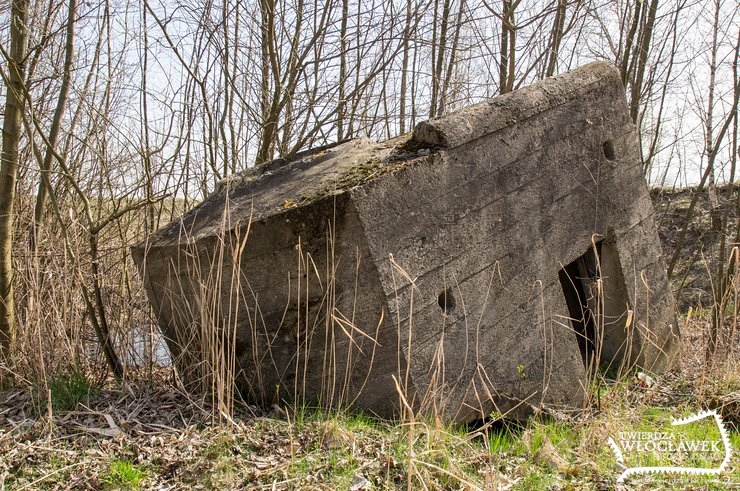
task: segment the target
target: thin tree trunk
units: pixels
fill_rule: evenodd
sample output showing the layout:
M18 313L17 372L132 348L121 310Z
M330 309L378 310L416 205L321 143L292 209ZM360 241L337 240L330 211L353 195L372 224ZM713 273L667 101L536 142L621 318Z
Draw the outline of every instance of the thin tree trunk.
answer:
M719 15L720 9L719 0L715 0L715 9L712 30L712 39L710 68L710 76L708 90L708 96L705 132L706 141L705 148L705 153L708 159L707 164L713 167L709 170L708 185L708 191L710 202L710 213L712 230L716 232L721 230L721 217L719 213L719 208L714 171L714 165L709 159L713 145L713 122L715 95L715 87L717 64L717 39L719 27Z
M288 64L288 70L285 76L288 81L284 93L279 96L281 102L276 114L274 115L276 128L280 113L284 108L283 127L283 136L280 148L280 156L286 155L289 151L290 146L289 144L293 129L294 122L293 109L293 103L295 96L295 92L303 57L298 52L302 31L303 33L303 22L304 0L299 0L296 9L295 27ZM308 54L307 51L304 56Z
M507 87L506 91L509 92L513 90L515 77L516 51L516 38L517 30L515 24L515 10L519 0L512 4L511 3L507 14L508 32L509 36L508 51L508 61L509 65L508 70L508 78L506 87Z
M642 97L644 74L647 66L647 62L658 5L658 0L652 0L649 7L647 19L643 30L639 48L637 69L635 79L632 87L630 105L630 112L633 122L638 123L638 119L640 104Z
M407 87L406 87L408 75L410 33L412 4L411 0L407 0L406 5L406 15L403 38L403 48L402 67L400 91L400 103L399 126L400 134L405 134L406 130L406 109Z
M661 94L657 116L655 119L653 135L649 146L647 155L643 160L643 174L648 177L652 168L652 162L658 148L659 142L661 141L664 110L668 96L669 84L665 83L661 89ZM671 48L665 80L670 80L675 65L675 57L678 51L678 37L677 26L682 14L683 6L681 5L676 10L674 14L673 26L671 37Z
M144 163L145 179L145 194L147 202L151 202L154 193L153 186L152 164L151 163L152 157L151 150L149 124L148 99L148 55L149 45L148 41L147 16L146 9L142 9L143 35L142 84L142 90L141 94L142 104L144 147L142 150L142 155ZM145 231L147 237L155 231L155 227L154 210L152 204L147 204L145 210Z
M70 86L71 71L74 55L74 43L77 3L77 0L69 0L66 34L65 56L60 90L49 136L50 146L56 146L69 92ZM40 183L34 210L34 221L31 227L29 240L31 253L36 251L38 232L43 220L43 214L47 192L51 191L51 186L49 175L52 169L52 151L47 147L40 171Z
M558 56L560 47L564 32L564 25L566 14L567 0L558 0L555 19L554 19L551 37L549 58L545 74L546 77L550 77L554 75L557 69Z
M412 77L411 84L411 102L410 100L411 108L411 128L415 127L416 123L417 113L417 102L416 95L418 91L418 79L417 60L418 50L414 48L413 53L412 62L411 64L412 68L411 73Z
M236 0L236 4L234 10L236 12L234 24L234 30L233 55L231 61L231 72L228 89L231 95L229 98L229 103L227 107L228 115L228 124L230 135L231 154L232 158L230 163L232 175L240 167L238 153L238 134L234 121L234 101L238 97L236 84L239 55L240 17L239 13L241 9L241 5L240 0ZM242 111L242 118L244 112Z
M261 98L262 134L260 141L258 152L256 156L255 163L260 164L266 161L270 160L270 151L272 140L272 132L274 131L269 122L272 103L270 99L270 84L271 66L274 70L273 56L272 55L273 47L274 25L275 2L272 0L260 0L261 26Z
M437 26L439 14L439 0L434 0L434 12L432 26L431 60L432 64L431 71L432 77L430 106L429 113L429 117L432 118L436 115L437 95L438 86L437 83L438 81L436 76L437 72L437 50L439 50L437 36Z
M502 0L501 33L501 44L499 68L499 93L503 94L509 91L508 87L509 47L509 30L508 13L511 7L511 3L510 0Z
M642 3L636 0L635 3L634 12L629 32L627 36L626 43L622 53L622 57L620 71L623 84L627 86L630 76L630 64L632 47L636 33L640 23L640 15Z
M355 92L352 98L352 104L348 126L347 134L351 135L355 135L355 118L360 101L361 92L355 91L360 84L360 79L361 69L363 65L362 52L363 43L361 39L362 30L358 28L362 23L361 17L362 9L358 8L356 14L356 27L357 25L355 40L356 44L355 55L355 61L354 82Z
M442 85L443 83L442 78L444 71L444 60L447 49L447 35L451 5L451 0L445 0L443 6L443 10L440 37L439 40L439 49L437 55L436 71L434 75L434 84L437 88L437 100L433 103L437 103L436 115L440 115L440 107L444 98ZM461 0L461 9L463 4Z
M456 59L462 23L462 19L465 6L465 0L458 0L460 1L456 19L455 30L451 47L450 54L441 90L439 105L437 113L441 115L446 111L447 100L448 96L449 86L451 82L453 72L457 59Z
M340 32L340 59L339 82L338 94L339 98L337 112L337 140L341 142L344 138L344 123L346 107L346 91L347 69L348 46L347 33L347 27L349 11L349 0L342 0L342 14Z
M232 86L229 65L231 54L231 49L229 39L229 4L228 0L223 0L221 7L222 20L221 21L223 36L223 51L221 54L221 74L223 78L223 108L218 123L218 128L222 139L223 155L222 175L224 179L229 176L234 155L230 155L231 151L230 143L231 137L227 134L226 127L232 95L231 90Z
M13 209L17 176L19 165L19 149L24 101L22 93L25 70L28 12L29 4L28 0L12 0L11 7L10 38L10 58L8 62L8 79L6 83L6 101L2 132L2 146L0 152L0 309L0 357L7 357L14 343L15 331L15 304L13 284L12 247L14 210Z
M733 128L730 139L731 153L730 173L727 188L727 206L724 212L720 217L719 207L712 204L712 223L714 228L715 220L719 221L720 241L719 251L714 282L718 287L713 289L714 299L712 322L710 330L707 354L708 359L713 359L717 351L724 325L724 315L728 293L736 264L735 262L736 254L732 254L729 264L725 272L725 256L727 245L727 227L730 208L729 204L732 200L737 164L737 159L740 148L738 144L738 121L736 116L733 121ZM733 68L733 87L735 98L735 104L732 110L737 112L737 102L740 97L740 81L738 77L738 58L740 58L740 31L739 31L734 53ZM738 215L738 226L736 230L736 244L740 243L740 215ZM716 52L716 45L713 44L712 62L714 66ZM740 211L740 192L736 191L738 195L737 202L737 211ZM717 24L715 24L714 30L716 36ZM720 5L715 4L718 11ZM732 336L727 340L732 341ZM715 16L715 22L719 18ZM710 198L712 189L710 186ZM715 188L715 200L717 199Z

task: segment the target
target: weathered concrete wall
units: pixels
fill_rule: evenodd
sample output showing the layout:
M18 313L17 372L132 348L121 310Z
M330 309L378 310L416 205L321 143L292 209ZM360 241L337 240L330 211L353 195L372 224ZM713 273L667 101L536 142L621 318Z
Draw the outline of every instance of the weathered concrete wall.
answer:
M266 165L230 180L204 202L133 251L150 298L184 378L193 383L203 374L193 367L214 325L236 330L232 341L225 343L236 353L240 387L246 395L267 404L279 397L320 404L347 404L386 416L396 414L401 404L397 388L415 409L435 411L451 421L469 421L493 411L523 413L539 405L575 409L583 404L589 367L593 361L657 371L667 367L677 346L678 333L648 193L639 162L636 138L616 69L599 62L419 125L409 136L382 143L357 140Z

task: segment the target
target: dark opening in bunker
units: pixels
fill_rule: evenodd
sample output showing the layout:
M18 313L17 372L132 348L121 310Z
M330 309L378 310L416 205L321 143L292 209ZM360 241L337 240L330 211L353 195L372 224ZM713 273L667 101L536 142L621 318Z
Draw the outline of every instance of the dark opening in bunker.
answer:
M597 256L601 253L601 242L596 242L595 247L590 247L583 255L567 265L559 271L559 278L567 306L571 324L576 334L584 366L588 368L593 359L596 345L596 320L589 306L593 293L590 287L599 276Z
M611 140L608 140L603 143L602 148L604 155L607 160L612 161L616 159L616 153L614 145Z
M456 304L451 287L446 289L438 295L438 304L441 310L446 314L451 314L454 309Z
M565 299L571 324L576 336L585 367L590 370L595 364L601 369L620 368L631 364L631 353L640 353L640 347L632 336L632 309L621 264L616 240L613 232L610 228L604 238L591 246L578 258L560 270L559 278Z

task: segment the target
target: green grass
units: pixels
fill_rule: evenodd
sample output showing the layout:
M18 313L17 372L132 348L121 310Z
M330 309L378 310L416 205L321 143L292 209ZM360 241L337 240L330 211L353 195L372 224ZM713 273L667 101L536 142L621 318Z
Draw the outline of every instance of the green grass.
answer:
M72 372L53 375L48 380L46 386L40 383L35 391L39 402L38 406L40 414L45 414L49 408L48 404L51 402L51 409L54 411L66 411L75 409L81 403L86 403L88 400L98 394L98 390L84 373L76 372ZM49 401L49 393L52 399Z
M585 445L590 435L599 424L596 420L584 426L561 423L549 420L533 419L527 424L527 428L521 438L510 439L509 435L500 433L492 435L491 449L500 449L512 456L521 455L526 461L521 471L522 478L513 489L548 489L554 485L559 489L590 489L593 484L588 470L581 465L583 460L591 462L595 475L613 481L619 473L616 467L616 459L604 440L608 435L600 435L594 445ZM686 405L678 407L644 407L628 416L620 417L620 411L614 407L608 421L609 435L619 442L619 432L640 432L659 433L663 436L668 435L675 445L692 441L722 442L719 431L712 417L684 425L671 425L672 418L687 417L700 409ZM712 468L718 466L724 456L724 446L720 443L718 452L629 451L622 448L626 466L670 466ZM654 486L670 489L726 489L716 476L703 477L695 476L688 478L660 474L655 476L641 476L630 479L637 489L649 489ZM568 463L560 468L545 459L538 458L538 452L542 449L547 450L546 445ZM740 434L728 428L733 448L740 444ZM740 476L737 470L730 469L730 479L734 482L740 482Z
M677 439L718 441L719 434L712 420L672 428L671 418L685 417L706 407L718 407L712 400L686 395L679 402L645 398L652 392L631 373L618 380L602 380L599 386L601 405L582 418L567 421L544 415L520 422L502 420L494 413L484 427L450 426L438 419L421 417L410 422L383 420L356 413L312 410L286 411L288 417L244 419L236 431L229 427L192 427L187 450L160 457L161 447L150 447L151 451L121 454L120 446L108 447L106 455L98 455L92 474L97 486L107 489L141 489L160 481L175 481L184 488L223 489L246 489L278 483L277 489L346 489L357 479L367 479L375 489L406 489L452 490L457 489L576 490L613 489L620 471L607 441L610 436L617 439L620 432L636 431L651 432L674 431ZM6 481L10 490L25 486L53 488L52 483L63 483L80 473L79 464L89 448L68 442L78 453L52 451L38 452L12 458L12 470ZM728 482L740 482L736 463L722 477L638 476L630 479L628 489L725 489ZM55 377L48 382L53 408L72 408L95 391L84 377L72 374ZM676 465L714 468L718 462L695 455L681 456L676 463L673 455L629 454L624 451L628 466ZM724 376L708 387L727 394L728 377ZM170 442L163 448L171 449L183 444L175 435L161 435ZM740 448L740 433L729 427L734 448ZM127 448L152 445L147 441L127 441ZM78 417L76 413L58 415L61 419Z
M127 460L122 460L116 459L111 462L106 475L102 480L112 489L140 489L142 482L147 476L146 471Z
M324 489L347 489L358 475L370 480L375 489L405 489L410 482L412 489L449 490L470 488L495 489L500 485L517 490L591 490L611 488L619 474L614 456L605 440L621 431L663 431L672 417L681 417L695 411L689 403L672 407L627 405L622 399L605 404L605 412L580 422L565 422L541 416L520 425L512 423L480 430L446 426L429 419L411 424L378 420L360 415L305 413L301 429L284 421L269 419L247 422L243 432L226 429L202 434L202 446L194 446L191 455L184 455L177 476L185 488L199 486L205 489L238 489L282 483L285 489L317 488ZM155 460L124 460L118 450L105 459L98 483L107 489L139 489L147 487L147 480L162 473L162 462ZM681 481L679 476L638 476L630 480L630 489L723 489L720 479L692 477ZM25 485L42 477L33 462L25 462L8 482ZM716 430L691 423L681 434L682 438L714 438ZM53 452L46 454L44 467L48 470L63 469L72 462ZM641 456L640 465L665 465L665 459ZM732 434L733 445L740 448L740 435ZM736 469L730 477L738 482Z
M546 490L556 481L555 476L535 469L530 472L511 489L519 491L538 490Z
M675 417L685 417L697 412L696 408L682 407L679 411L652 407L644 410L639 424L635 427L638 431L660 433L667 437L666 442L671 442L678 447L681 443L704 442L716 442L721 441L719 430L713 418L708 418L688 424L675 426L671 425L671 420ZM632 465L636 465L698 467L716 467L724 456L723 451L724 447L720 445L721 453L688 451L684 453L668 452L638 452Z
M493 453L511 452L515 447L518 438L509 428L496 428L489 433L488 440L489 449Z

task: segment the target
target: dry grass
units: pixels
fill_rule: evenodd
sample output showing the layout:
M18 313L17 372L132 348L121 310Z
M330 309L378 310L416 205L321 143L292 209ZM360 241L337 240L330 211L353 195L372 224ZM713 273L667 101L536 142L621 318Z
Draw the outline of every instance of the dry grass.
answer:
M212 399L196 400L176 389L170 368L139 372L126 382L107 381L99 391L70 409L39 412L36 393L30 389L5 390L0 396L0 489L111 489L116 486L112 471L121 467L139 477L137 486L143 489L390 489L613 489L618 472L605 441L630 422L638 421L649 411L663 410L674 414L706 407L717 407L732 425L740 424L740 382L737 349L728 365L708 378L702 362L704 319L697 318L689 322L679 366L649 386L634 376L606 385L601 396L601 411L589 413L576 420L559 420L551 416L536 418L522 428L492 424L477 428L450 428L432 420L380 421L362 416L274 407L269 413L241 403L234 404L232 425L214 423ZM740 485L740 473L736 462L723 479L695 481L693 489L726 489ZM683 489L688 482L640 478L624 489ZM736 425L732 437L740 445Z

